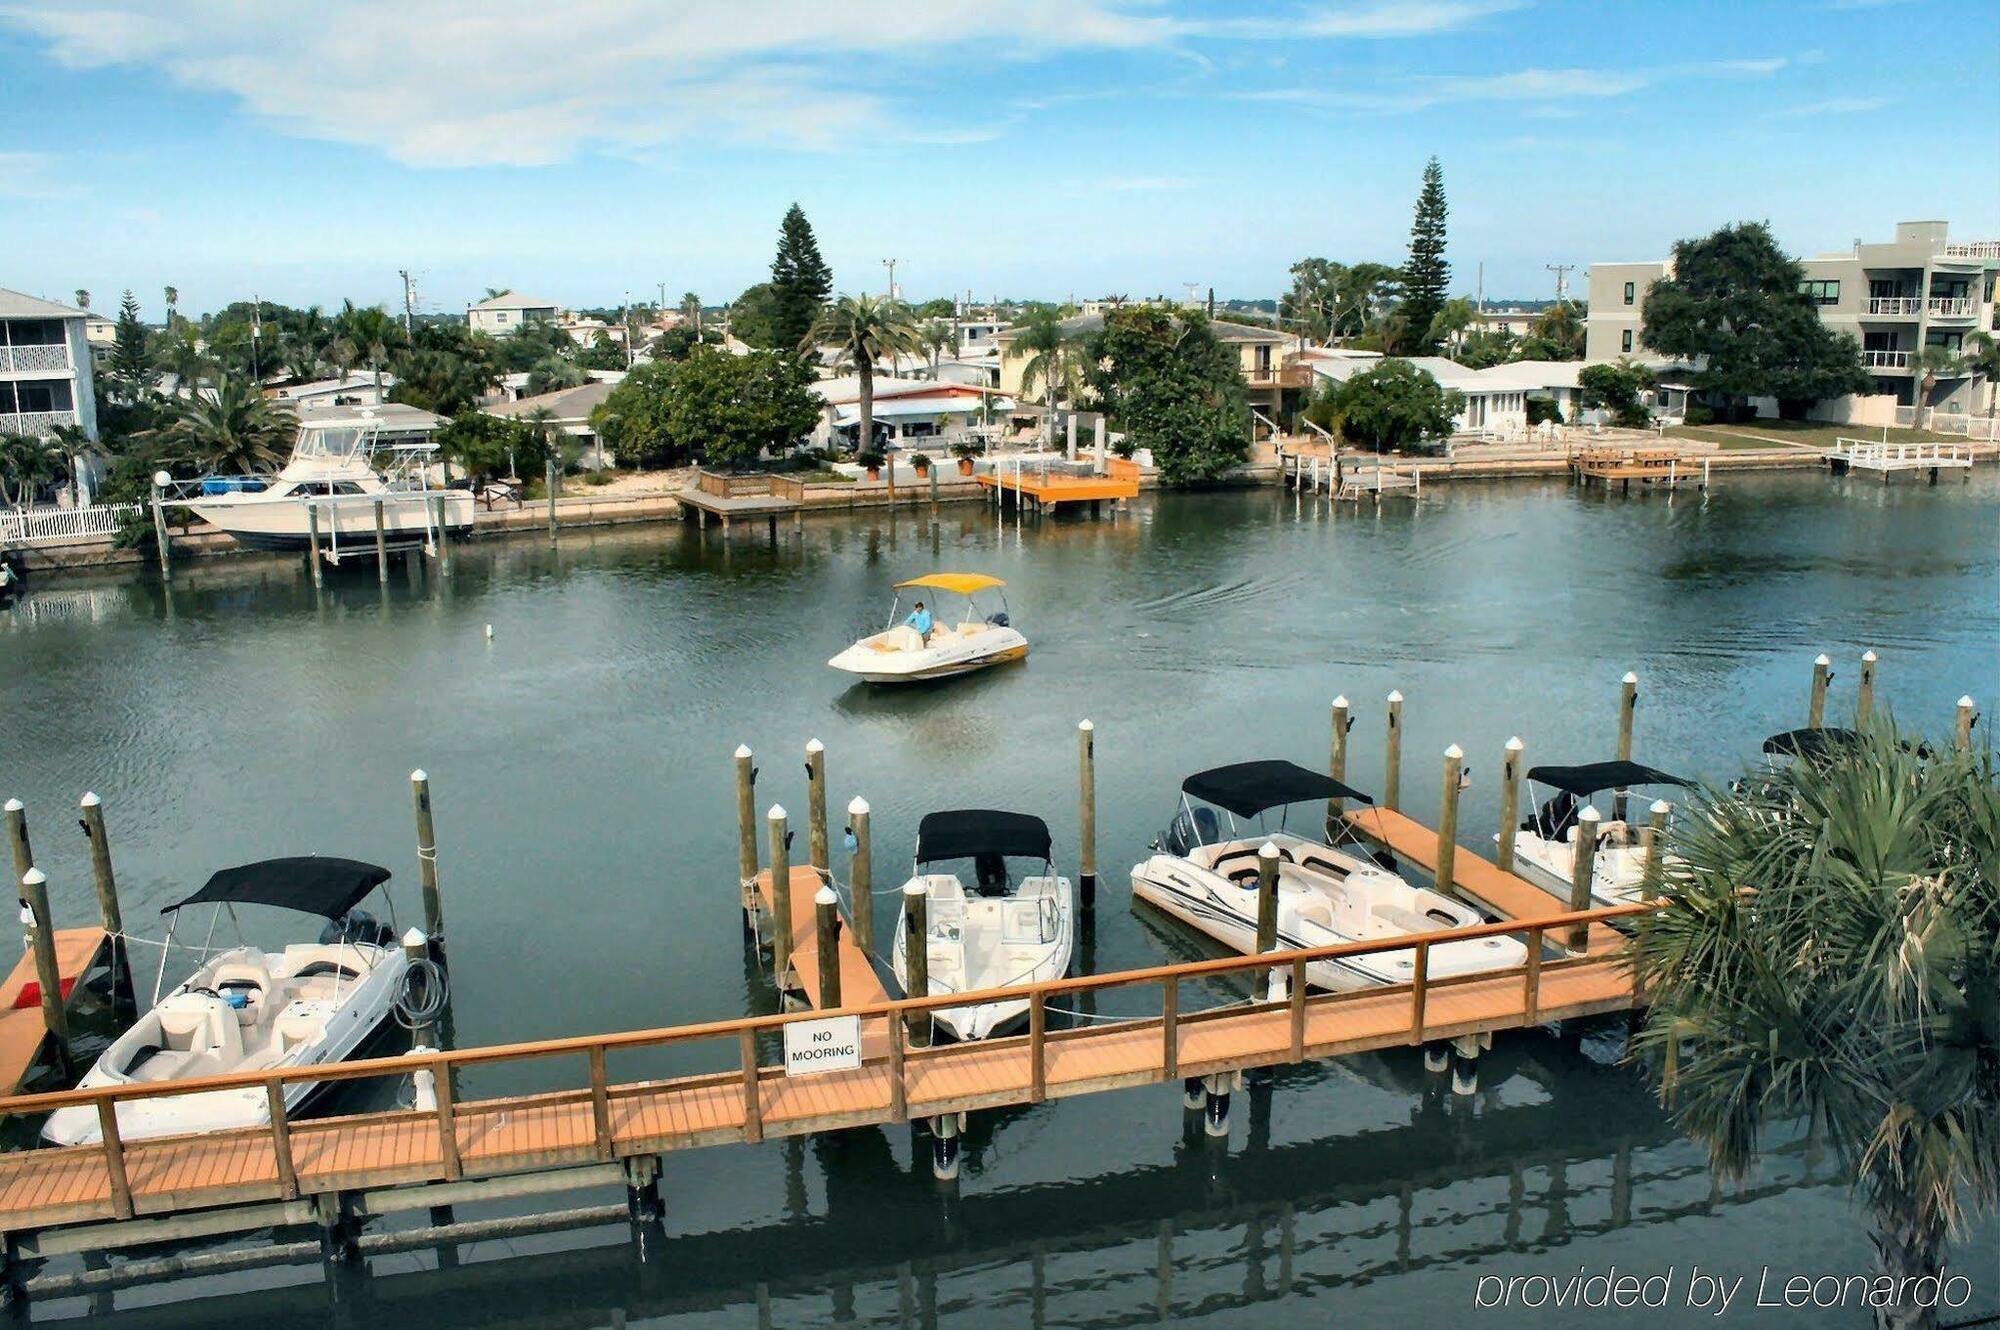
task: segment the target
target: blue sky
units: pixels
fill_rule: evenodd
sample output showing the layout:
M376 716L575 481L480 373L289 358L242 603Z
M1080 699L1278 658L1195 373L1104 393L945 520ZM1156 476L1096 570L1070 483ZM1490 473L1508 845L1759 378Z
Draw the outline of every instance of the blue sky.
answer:
M668 6L645 0L326 0L308 7L243 0L0 0L0 71L10 131L0 149L0 284L65 299L79 285L107 306L129 285L155 318L166 282L196 311L251 292L290 302L400 301L399 267L415 270L426 309L459 309L493 284L580 306L690 288L717 303L764 276L782 209L803 203L842 290L881 289L891 256L906 294L1143 295L1213 286L1221 297L1274 295L1299 256L1400 261L1423 160L1436 152L1447 175L1455 284L1470 293L1482 261L1488 296L1550 294L1548 264L1656 257L1676 238L1742 218L1767 218L1794 253L1837 249L1908 218L1948 217L1958 238L2000 237L2000 84L1991 73L2000 11L1990 0L1793 0L1643 4L1582 0L1243 0L1219 5L1138 0L700 0Z

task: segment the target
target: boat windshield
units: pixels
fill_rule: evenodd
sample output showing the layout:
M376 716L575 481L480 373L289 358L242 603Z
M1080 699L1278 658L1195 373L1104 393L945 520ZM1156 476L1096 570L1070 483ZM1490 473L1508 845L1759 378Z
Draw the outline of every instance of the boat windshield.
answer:
M377 431L374 425L352 423L330 424L301 424L292 455L297 460L342 462L369 459L374 449Z

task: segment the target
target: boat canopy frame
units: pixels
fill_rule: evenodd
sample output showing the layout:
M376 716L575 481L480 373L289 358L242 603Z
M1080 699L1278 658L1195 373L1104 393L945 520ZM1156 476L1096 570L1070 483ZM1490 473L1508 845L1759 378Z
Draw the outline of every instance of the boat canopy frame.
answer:
M1052 838L1046 823L1034 815L995 809L959 809L926 813L919 825L915 857L917 866L985 855L1033 859L1053 865Z
M1196 839L1195 846L1245 838L1237 818L1255 818L1260 831L1266 830L1265 815L1272 809L1280 810L1277 831L1285 831L1290 808L1298 804L1350 800L1372 807L1373 797L1330 776L1282 759L1260 759L1211 768L1184 778L1181 789L1181 806L1191 833L1203 835L1195 801L1222 810L1229 822L1229 834L1223 837L1216 826L1216 840ZM1347 830L1327 841L1332 846L1349 838Z
M1011 611L1003 589L1006 584L1002 579L979 574L934 573L895 583L895 594L884 631L895 628L902 620L901 605L905 590L926 589L953 594L962 597L964 609L958 626L993 623L993 617L981 611L977 596L988 591L994 591L1000 603L999 622L994 626L1011 626Z
M1548 765L1531 768L1526 774L1526 780L1581 798L1586 798L1602 791L1661 785L1692 789L1693 782L1665 771L1630 761L1614 760L1574 765Z

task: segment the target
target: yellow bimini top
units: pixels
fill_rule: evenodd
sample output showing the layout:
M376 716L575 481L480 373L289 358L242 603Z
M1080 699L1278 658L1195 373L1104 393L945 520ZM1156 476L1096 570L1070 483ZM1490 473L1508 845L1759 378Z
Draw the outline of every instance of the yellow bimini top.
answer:
M933 588L969 596L980 591L1005 586L1003 579L980 574L960 573L933 573L895 584L898 590L915 587Z

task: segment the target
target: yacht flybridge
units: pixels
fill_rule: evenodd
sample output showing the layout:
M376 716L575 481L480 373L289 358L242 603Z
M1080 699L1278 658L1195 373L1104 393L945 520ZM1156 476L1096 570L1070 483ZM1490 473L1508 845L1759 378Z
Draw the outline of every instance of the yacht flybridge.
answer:
M208 476L188 482L155 477L161 502L184 507L248 547L299 551L310 545L316 515L320 543L337 563L342 551L371 558L375 550L376 508L379 503L385 540L402 547L420 543L429 550L441 539L465 535L475 520L472 493L435 484L430 472L438 450L430 441L384 438L380 421L363 408L352 414L301 421L289 462L273 476Z
M1284 828L1285 814L1292 805L1309 804L1320 810L1332 798L1371 804L1370 797L1330 777L1282 760L1261 760L1223 766L1191 775L1182 783L1182 806L1154 847L1157 853L1132 868L1133 894L1237 952L1251 955L1256 949L1260 849L1267 841L1279 849L1277 943L1281 949L1304 949L1419 935L1487 923L1477 910L1436 891L1413 886L1365 856ZM1414 950L1400 949L1308 964L1305 975L1310 986L1339 991L1410 982L1414 976ZM1524 965L1527 950L1516 938L1494 937L1442 943L1429 948L1428 977L1439 978ZM1279 810L1278 828L1263 829L1264 814ZM1258 819L1257 829L1239 828L1237 818Z
M209 940L223 912L235 920L237 906L273 906L327 919L317 941L288 945L276 953L243 944L213 953L205 940L194 973L162 998L156 983L154 1007L108 1046L78 1088L155 1083L336 1062L352 1056L386 1020L403 994L409 962L392 929L355 907L390 878L389 870L343 858L294 857L249 864L216 872L199 891L163 911L172 919L162 960L161 985L182 909L210 905ZM265 1090L254 1087L162 1096L116 1104L118 1132L125 1141L260 1125L271 1119ZM55 1145L91 1144L102 1139L96 1109L77 1105L56 1110L41 1129L44 1140ZM284 1096L288 1112L299 1108L323 1083L288 1081Z
M1574 836L1583 810L1597 793L1658 787L1686 788L1690 782L1660 770L1629 761L1609 761L1570 766L1542 766L1529 769L1525 779L1550 791L1516 832L1515 867L1522 876L1565 900L1570 896L1575 862ZM1628 904L1640 899L1646 871L1646 851L1636 828L1623 819L1608 818L1600 824L1594 863L1591 908Z
M1070 965L1073 935L1072 882L1054 871L1049 829L1041 819L1026 814L984 809L931 812L920 821L914 874L908 885L926 888L928 933L924 942L930 995L1010 987L1063 977ZM1026 1014L1029 1002L1025 998L934 1010L935 1021L960 1040L981 1039ZM893 957L894 974L907 992L909 985L905 921L899 920ZM974 872L969 884L952 872L929 871L937 864L970 859ZM1009 876L1008 859L1025 860L1041 869L1015 881Z
M1027 656L1027 639L1012 626L1000 579L980 574L933 573L899 583L885 630L860 639L828 661L828 665L876 684L917 682L955 676ZM923 605L922 592L926 590L954 597L956 624L927 604L931 625L927 632L900 616L905 593L912 593L913 604ZM980 598L990 591L998 602L997 610L982 604Z

